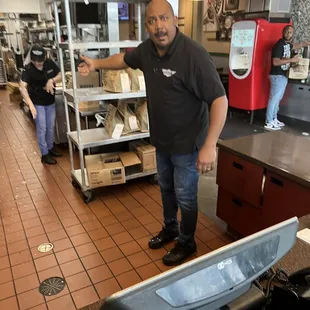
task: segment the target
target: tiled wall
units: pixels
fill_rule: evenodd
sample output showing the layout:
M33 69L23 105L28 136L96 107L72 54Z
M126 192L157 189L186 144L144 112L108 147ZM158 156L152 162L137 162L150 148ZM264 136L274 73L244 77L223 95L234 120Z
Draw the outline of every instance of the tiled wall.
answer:
M291 11L293 15L294 16L292 16L295 29L295 41L297 42L301 41L308 40L310 39L310 14L309 16L310 8L310 0L292 0L292 4Z

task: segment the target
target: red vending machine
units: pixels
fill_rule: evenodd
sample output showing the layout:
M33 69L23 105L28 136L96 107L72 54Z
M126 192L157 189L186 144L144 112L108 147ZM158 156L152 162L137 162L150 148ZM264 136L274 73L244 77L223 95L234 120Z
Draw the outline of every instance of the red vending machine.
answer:
M289 24L283 23L271 23L264 19L239 21L235 23L232 28L232 33L231 46L229 58L229 105L234 108L251 111L251 124L253 121L254 111L266 108L268 103L270 86L269 75L271 64L271 54L273 45L282 37L282 29Z

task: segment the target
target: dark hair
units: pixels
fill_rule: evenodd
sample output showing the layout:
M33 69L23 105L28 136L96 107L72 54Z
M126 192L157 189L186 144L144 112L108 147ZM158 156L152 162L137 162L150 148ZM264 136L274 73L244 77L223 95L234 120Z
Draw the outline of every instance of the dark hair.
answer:
M290 28L294 29L292 25L287 25L283 28L282 32L283 36L285 32Z

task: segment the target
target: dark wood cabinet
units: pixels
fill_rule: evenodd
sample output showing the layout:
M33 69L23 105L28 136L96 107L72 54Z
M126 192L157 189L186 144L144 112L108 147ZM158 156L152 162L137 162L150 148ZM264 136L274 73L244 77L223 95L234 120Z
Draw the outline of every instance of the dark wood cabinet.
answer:
M264 188L263 205L262 205L264 220L267 226L271 226L294 216L301 217L310 213L310 190L306 187L274 173L267 171L266 174L266 179Z
M310 142L302 137L298 137L285 133L267 133L223 142L219 144L217 176L218 191L217 216L227 223L227 225L243 237L249 235L295 216L300 217L310 214L310 156ZM300 149L293 149L298 145L302 145L303 154Z
M262 210L247 203L238 197L229 192L222 188L219 188L218 196L217 211L217 216L229 224L229 226L235 230L240 234L246 236L255 233L263 228L262 217Z
M221 187L232 193L238 197L242 197L242 201L243 200L254 206L259 207L261 203L262 189L262 185L264 172L263 168L239 157L230 153L220 149L218 157L217 184Z

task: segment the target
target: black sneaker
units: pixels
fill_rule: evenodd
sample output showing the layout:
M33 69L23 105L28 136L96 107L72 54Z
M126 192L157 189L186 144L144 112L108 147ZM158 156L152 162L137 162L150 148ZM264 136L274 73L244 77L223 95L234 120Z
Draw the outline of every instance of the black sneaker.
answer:
M152 249L158 249L162 247L166 244L176 239L179 235L179 233L177 232L171 232L167 230L163 229L163 230L159 232L159 234L153 237L149 242L149 247Z
M178 265L182 263L188 258L197 252L197 247L195 242L192 243L192 244L184 246L179 243L177 243L175 247L163 257L163 263L167 266L171 266Z
M58 152L53 148L50 150L49 149L49 154L54 157L61 157L62 155L62 154Z
M49 154L45 155L43 155L41 159L41 162L44 163L51 165L57 164L57 161Z

